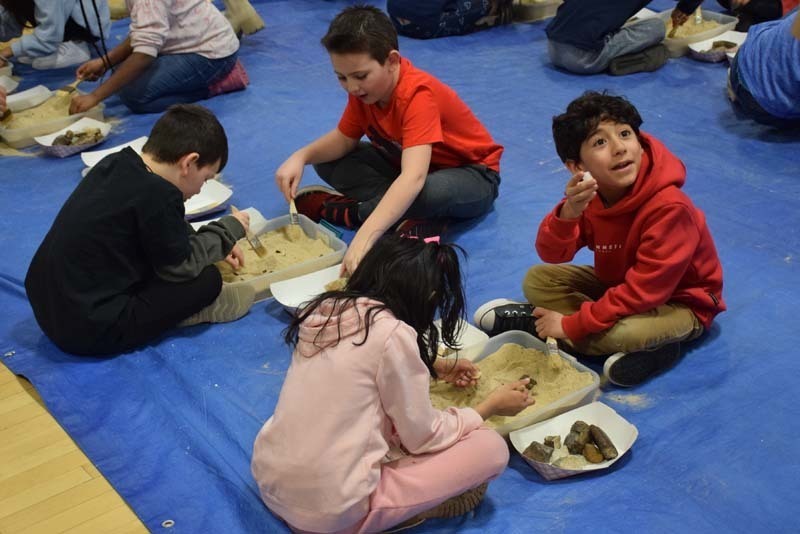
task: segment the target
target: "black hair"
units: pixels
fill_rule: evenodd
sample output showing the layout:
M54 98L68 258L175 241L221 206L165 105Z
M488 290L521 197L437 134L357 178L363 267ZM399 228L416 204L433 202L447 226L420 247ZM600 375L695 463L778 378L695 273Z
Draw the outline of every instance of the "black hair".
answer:
M580 146L598 126L603 121L610 121L631 126L638 138L639 128L643 121L637 109L627 100L623 97L610 95L604 92L587 91L570 103L565 113L553 117L552 130L557 152L563 163L569 160L580 162Z
M325 36L321 39L321 43L329 53L343 54L352 53L367 53L374 59L383 65L392 50L399 50L397 32L387 15L376 7L361 4L357 4L344 9L333 19Z
M196 166L201 167L220 162L219 170L223 170L228 158L228 145L226 133L214 114L205 107L194 104L177 104L169 107L165 113L157 120L150 133L149 137L142 150L162 163L176 163L185 155L195 152L200 155Z
M0 6L4 7L22 28L28 25L32 26L36 26L35 11L35 5L33 0L0 0Z
M442 343L449 348L458 349L457 340L459 327L464 315L465 300L457 250L464 254L460 247L391 235L379 239L365 255L343 289L322 293L298 311L284 333L285 342L290 346L297 346L300 325L326 301L331 301L330 313L324 325L328 325L335 315L355 304L356 299L366 297L381 303L368 307L364 316L358 318L364 326L364 337L352 343L358 347L366 342L373 317L380 311L386 310L415 329L421 358L433 378L437 377L433 365L437 356L441 334ZM433 325L438 311L441 321L440 331ZM341 341L341 329L336 343Z

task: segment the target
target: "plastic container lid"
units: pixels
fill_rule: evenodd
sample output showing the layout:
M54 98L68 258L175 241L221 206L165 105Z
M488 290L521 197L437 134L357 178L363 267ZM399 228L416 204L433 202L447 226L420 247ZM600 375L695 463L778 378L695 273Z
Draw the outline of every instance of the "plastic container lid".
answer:
M10 95L6 99L7 108L13 112L17 112L37 106L50 98L54 94L48 88L43 85L39 85L23 91Z
M5 91L7 95L11 94L18 86L20 83L7 75L0 75L0 85Z

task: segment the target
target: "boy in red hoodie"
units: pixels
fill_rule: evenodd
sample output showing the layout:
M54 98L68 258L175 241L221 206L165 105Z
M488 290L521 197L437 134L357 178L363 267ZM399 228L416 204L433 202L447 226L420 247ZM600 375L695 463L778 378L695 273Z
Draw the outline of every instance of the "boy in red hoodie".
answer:
M552 121L556 150L572 175L566 185L564 198L541 222L536 241L537 251L546 264L532 266L523 282L523 291L530 304L518 304L501 298L483 305L476 313L474 322L492 334L511 329L523 329L560 340L567 348L584 355L613 355L605 361L604 374L614 385L629 386L636 385L672 365L680 356L680 343L699 337L725 307L722 297L722 269L704 215L680 189L685 180L685 165L658 140L639 130L642 120L636 108L624 98L587 91ZM567 264L584 245L594 252L595 267Z

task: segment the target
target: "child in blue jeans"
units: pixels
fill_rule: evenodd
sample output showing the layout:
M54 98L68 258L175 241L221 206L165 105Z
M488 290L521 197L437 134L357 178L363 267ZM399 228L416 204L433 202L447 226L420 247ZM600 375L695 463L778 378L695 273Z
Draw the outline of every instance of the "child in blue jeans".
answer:
M549 56L554 65L578 74L594 74L608 70L610 74L619 75L658 70L669 58L667 48L659 44L665 37L666 29L662 19L655 17L632 22L626 25L626 21L651 2L647 0L617 0L610 2L591 0L567 0L559 7L555 16L546 28ZM681 0L670 15L674 27L682 25L693 11L701 4L703 0Z
M111 68L113 74L89 94L73 96L69 113L79 113L90 109L113 94L118 93L123 103L136 113L153 113L163 111L172 104L193 102L227 92L244 89L249 82L246 73L237 58L239 42L230 24L214 5L206 0L168 1L144 0L127 0L131 21L129 36L106 56L86 62L78 68L76 75L81 79L96 80Z

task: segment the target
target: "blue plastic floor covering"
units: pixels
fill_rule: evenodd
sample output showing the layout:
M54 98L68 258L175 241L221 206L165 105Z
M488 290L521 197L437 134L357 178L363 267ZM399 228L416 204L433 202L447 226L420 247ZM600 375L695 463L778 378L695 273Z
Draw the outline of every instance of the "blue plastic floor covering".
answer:
M677 532L798 532L800 461L796 446L799 361L795 342L800 244L800 139L737 118L725 96L726 65L676 58L658 72L621 77L576 76L554 69L547 60L544 23L514 25L467 36L429 41L400 40L401 52L454 87L506 149L502 162L502 187L494 211L481 220L455 227L454 238L470 254L466 264L469 314L491 297L521 298L520 282L528 266L540 262L532 246L539 221L560 198L568 174L554 151L550 119L585 89L604 90L627 96L641 111L645 130L657 136L687 164L686 191L706 214L724 266L726 311L712 329L670 372L632 390L608 388L600 398L638 427L640 436L630 452L607 471L547 483L514 453L507 471L491 485L483 505L470 517L426 522L416 532ZM274 407L291 355L279 336L288 318L275 301L260 302L242 321L180 330L141 350L110 359L76 357L59 352L43 335L34 320L21 283L30 260L61 205L80 180L81 161L77 158L0 158L0 241L6 260L0 268L0 354L7 367L31 380L57 419L151 530L160 532L165 519L176 523L168 532L197 533L283 532L286 528L261 504L249 467L253 438ZM230 138L231 156L224 173L239 207L254 206L269 218L284 214L286 207L274 184L274 170L295 149L335 126L346 100L319 40L334 14L351 2L308 0L256 3L268 28L244 39L240 55L253 81L248 89L204 102L221 118ZM120 120L105 147L147 134L157 115L133 116L112 96L106 114ZM54 88L73 79L71 69L41 73L20 65L24 89L40 82ZM125 21L115 23L111 46L124 35ZM659 11L674 8L674 2L659 0L649 7ZM304 184L320 181L308 168ZM584 253L577 260L590 263L592 257Z

